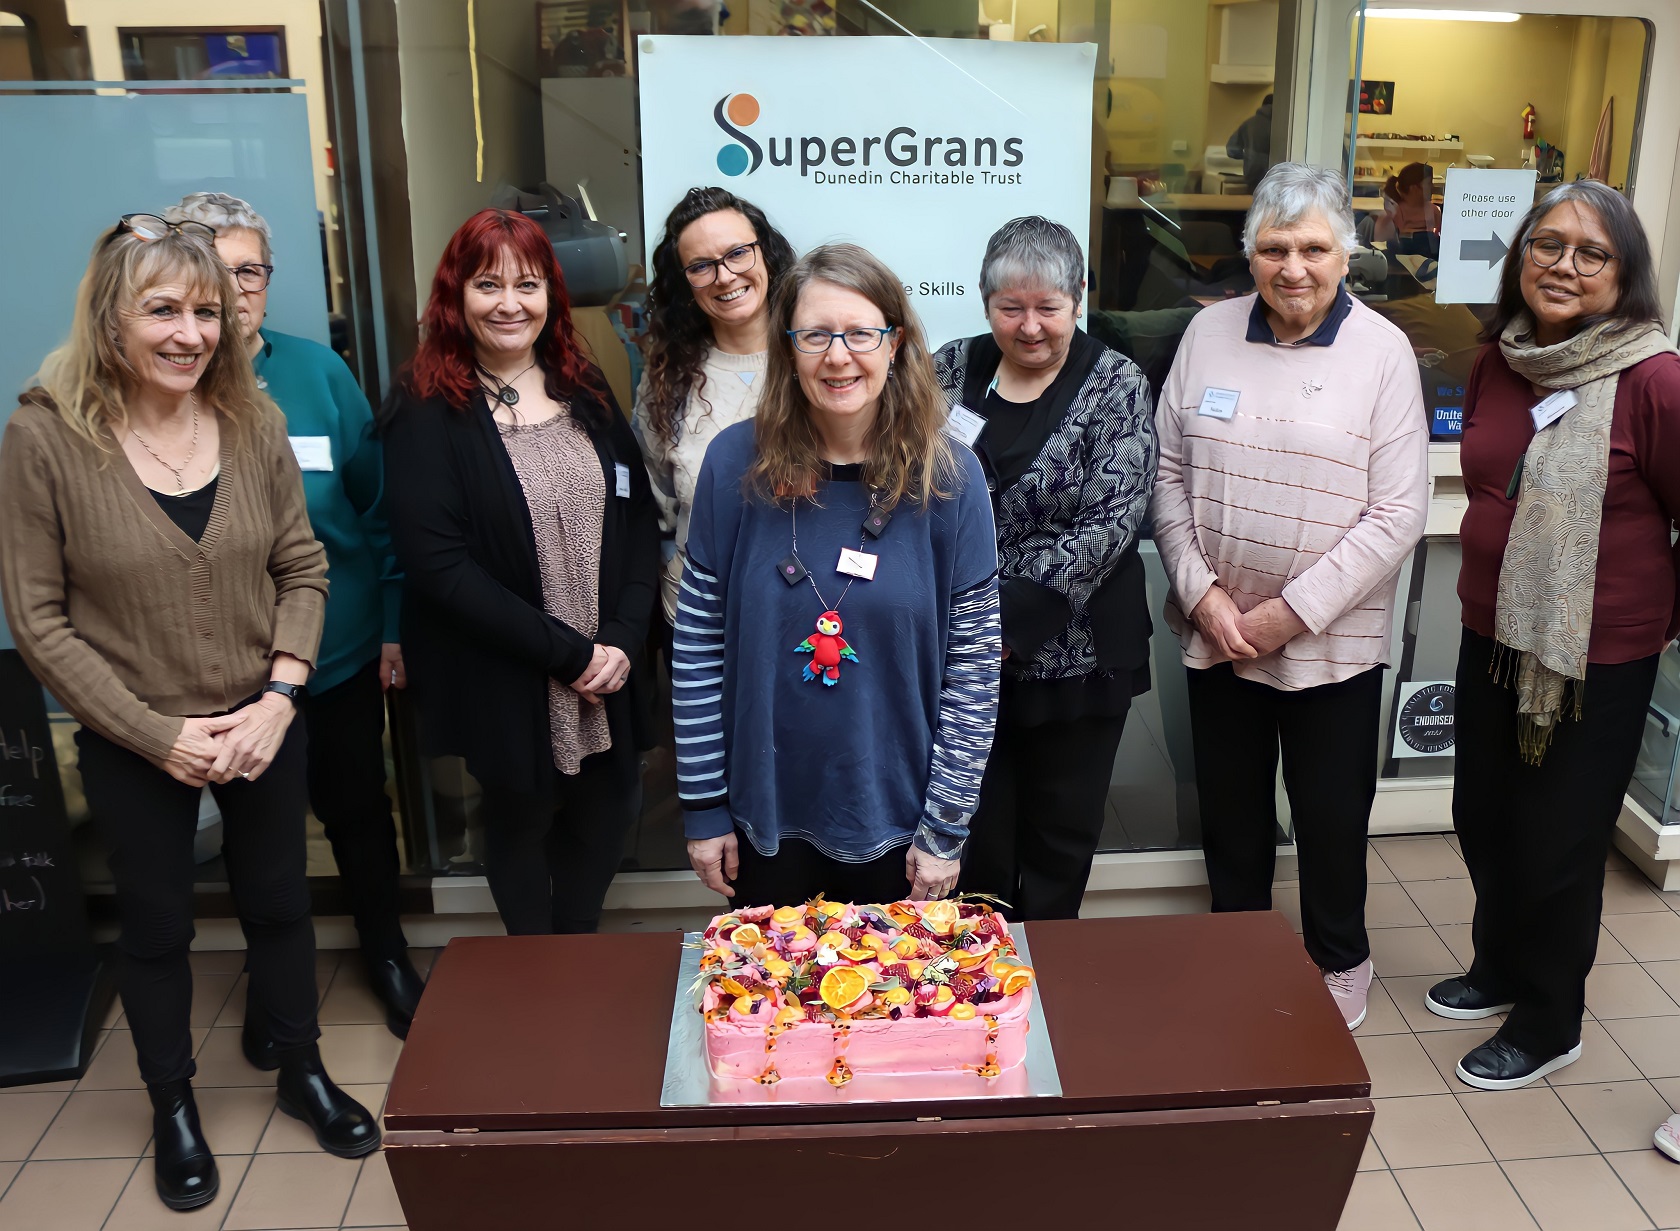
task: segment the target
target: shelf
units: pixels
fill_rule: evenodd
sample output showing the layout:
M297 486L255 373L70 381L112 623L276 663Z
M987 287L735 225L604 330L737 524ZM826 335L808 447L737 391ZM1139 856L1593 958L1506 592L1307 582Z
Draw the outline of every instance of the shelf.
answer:
M1462 140L1445 142L1394 140L1360 137L1356 139L1356 148L1411 148L1460 150L1464 148Z
M1217 84L1246 85L1252 86L1273 84L1275 76L1275 66L1270 64L1259 65L1237 64L1215 64L1210 67L1210 81Z

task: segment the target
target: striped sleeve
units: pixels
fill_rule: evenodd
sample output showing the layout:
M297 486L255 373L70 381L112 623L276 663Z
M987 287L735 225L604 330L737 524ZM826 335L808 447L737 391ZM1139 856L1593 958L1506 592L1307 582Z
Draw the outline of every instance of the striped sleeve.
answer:
M727 807L727 769L723 736L722 691L725 637L722 587L716 577L690 559L683 568L674 626L672 668L672 699L679 798L684 812L685 837L694 840L719 837L731 831L732 823Z
M997 712L1001 655L1000 623L997 578L995 573L980 584L953 596L945 663L929 783L915 845L943 860L960 858L976 803L992 743Z

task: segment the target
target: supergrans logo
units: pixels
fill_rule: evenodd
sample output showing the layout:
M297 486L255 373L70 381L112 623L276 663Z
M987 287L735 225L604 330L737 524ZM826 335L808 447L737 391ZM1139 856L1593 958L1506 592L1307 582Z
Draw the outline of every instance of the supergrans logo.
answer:
M714 118L719 127L737 142L724 145L719 149L716 160L719 171L731 177L755 172L763 162L763 148L742 129L752 125L760 117L760 106L753 94L737 93L720 97L714 109Z

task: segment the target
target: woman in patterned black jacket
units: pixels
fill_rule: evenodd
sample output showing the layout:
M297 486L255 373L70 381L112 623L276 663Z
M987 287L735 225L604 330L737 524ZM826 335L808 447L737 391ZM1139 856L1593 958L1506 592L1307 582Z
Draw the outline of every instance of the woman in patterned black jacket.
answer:
M1148 690L1149 615L1137 538L1149 503L1157 462L1151 391L1132 361L1078 329L1086 263L1075 236L1062 224L1031 216L1011 221L990 238L979 283L991 332L945 345L936 356L936 373L951 411L948 431L973 446L987 476L997 527L1004 657L998 724L962 871L962 889L994 894L1011 903L1014 918L1076 918L1103 823L1111 770L1132 697Z

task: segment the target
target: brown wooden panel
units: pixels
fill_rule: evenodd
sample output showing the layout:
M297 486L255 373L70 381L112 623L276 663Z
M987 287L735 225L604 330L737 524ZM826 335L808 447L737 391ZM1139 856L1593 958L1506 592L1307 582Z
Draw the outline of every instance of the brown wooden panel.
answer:
M1133 1227L1165 1231L1335 1231L1374 1115L1368 1099L1302 1105L1082 1116L782 1127L464 1134L392 1133L384 1150L411 1231L549 1231L556 1226L647 1228L763 1221L849 1224L846 1193L892 1225L986 1218L992 1209L1039 1226Z
M1283 917L1274 913L1102 919L1031 924L1027 927L1065 1097L913 1104L661 1109L658 1105L680 944L676 934L458 939L440 956L393 1080L384 1117L390 1130L476 1128L482 1130L589 1129L897 1120L926 1115L963 1118L1205 1107L1363 1097L1370 1086L1361 1058L1317 972Z

